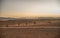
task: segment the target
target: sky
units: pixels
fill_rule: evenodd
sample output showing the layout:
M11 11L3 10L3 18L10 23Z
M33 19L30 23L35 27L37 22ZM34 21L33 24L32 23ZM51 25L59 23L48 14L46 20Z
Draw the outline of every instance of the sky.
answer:
M60 0L2 0L1 3L1 11L0 16L3 17L19 17L17 18L24 17L60 17L60 2L59 4Z

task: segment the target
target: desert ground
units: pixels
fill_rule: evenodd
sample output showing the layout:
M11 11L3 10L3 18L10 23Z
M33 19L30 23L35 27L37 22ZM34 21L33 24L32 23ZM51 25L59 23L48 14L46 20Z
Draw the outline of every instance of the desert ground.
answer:
M60 20L51 20L47 19L49 20L43 19L39 20L41 19L18 19L16 20L10 20L4 21L0 21L0 27L35 27L48 26L56 26L60 27Z
M60 38L60 20L52 20L40 19L42 20L38 19L18 19L16 20L10 20L4 21L0 21L0 38Z
M0 38L60 38L60 28L0 28Z

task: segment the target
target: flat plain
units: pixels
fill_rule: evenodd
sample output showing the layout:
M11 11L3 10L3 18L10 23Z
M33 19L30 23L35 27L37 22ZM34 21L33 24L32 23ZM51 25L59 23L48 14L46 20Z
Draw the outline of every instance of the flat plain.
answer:
M42 19L44 20L34 19L24 19L22 20L10 20L4 21L0 21L0 38L60 38L60 20L48 20Z

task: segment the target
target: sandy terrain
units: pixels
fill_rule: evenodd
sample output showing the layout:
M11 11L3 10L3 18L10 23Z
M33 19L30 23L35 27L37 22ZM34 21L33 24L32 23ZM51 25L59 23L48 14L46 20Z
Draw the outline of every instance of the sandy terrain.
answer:
M0 38L60 38L60 20L10 20L8 21L0 21Z
M60 28L0 28L0 38L60 38Z
M60 27L60 20L43 20L45 21L41 20L10 20L8 21L0 21L0 27L34 27L47 26L56 26Z

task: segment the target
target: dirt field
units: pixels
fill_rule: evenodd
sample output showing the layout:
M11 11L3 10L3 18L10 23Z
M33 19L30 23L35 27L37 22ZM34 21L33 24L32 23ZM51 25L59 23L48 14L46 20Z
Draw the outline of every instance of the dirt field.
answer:
M34 27L47 26L56 26L60 27L60 20L37 20L39 19L35 20L30 19L28 20L24 19L22 20L12 20L4 21L0 21L0 27Z
M0 38L60 38L60 28L0 28Z
M30 19L28 20L25 19L21 20L12 20L4 21L0 21L0 38L60 38L60 20L34 20Z

